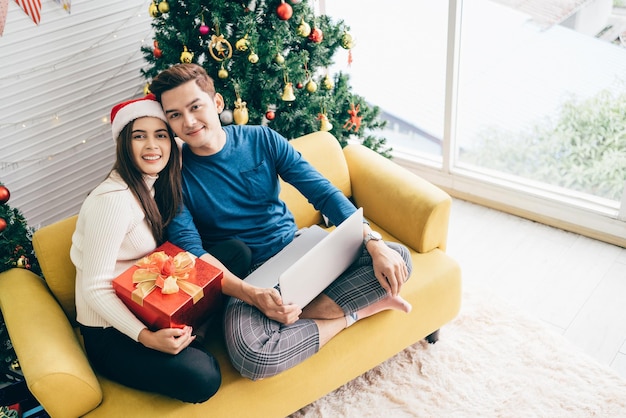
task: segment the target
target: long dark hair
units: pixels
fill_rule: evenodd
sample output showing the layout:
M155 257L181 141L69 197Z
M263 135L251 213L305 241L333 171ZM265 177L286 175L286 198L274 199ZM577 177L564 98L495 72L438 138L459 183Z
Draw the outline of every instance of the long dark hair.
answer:
M117 138L116 161L112 169L117 171L141 204L147 220L157 244L161 244L164 240L164 229L173 219L182 203L181 168L180 151L173 132L170 127L166 124L171 143L171 151L169 160L164 168L160 173L154 185L155 194L153 199L143 178L143 174L136 165L132 151L132 140L133 120L124 127Z

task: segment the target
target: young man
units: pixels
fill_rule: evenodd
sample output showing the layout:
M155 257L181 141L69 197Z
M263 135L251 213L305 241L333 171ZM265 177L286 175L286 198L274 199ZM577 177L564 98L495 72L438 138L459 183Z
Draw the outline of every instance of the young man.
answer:
M219 115L224 109L224 99L215 91L213 82L201 66L194 64L178 64L162 72L153 80L150 89L162 106L171 127L178 137L184 141L182 170L184 207L168 228L169 240L207 261L225 268L222 290L230 298L225 311L225 336L230 358L235 368L244 376L254 380L274 375L299 363L315 353L334 336L357 320L387 309L410 311L411 306L399 296L400 289L410 275L411 263L408 250L399 244L383 242L364 222L364 246L360 258L307 307L283 304L278 290L253 287L224 267L219 258L206 251L224 240L234 239L242 241L251 249L252 269L263 263L293 240L297 229L293 216L279 197L279 176L294 186L337 226L357 210L345 196L317 171L281 136L265 126L221 126Z

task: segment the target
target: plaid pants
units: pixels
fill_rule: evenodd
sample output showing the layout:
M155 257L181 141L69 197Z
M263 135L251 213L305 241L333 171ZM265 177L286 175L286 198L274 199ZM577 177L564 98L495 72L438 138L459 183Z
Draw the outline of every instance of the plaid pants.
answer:
M311 319L301 319L290 325L285 325L268 318L256 308L236 298L230 298L226 307L224 322L225 339L232 364L244 377L255 380L275 375L296 365L319 351L319 333L316 323ZM364 248L358 259L323 292L339 305L345 314L351 314L382 299L387 295L374 275L371 256ZM402 256L411 273L412 265L408 249L400 244L388 242L386 244Z

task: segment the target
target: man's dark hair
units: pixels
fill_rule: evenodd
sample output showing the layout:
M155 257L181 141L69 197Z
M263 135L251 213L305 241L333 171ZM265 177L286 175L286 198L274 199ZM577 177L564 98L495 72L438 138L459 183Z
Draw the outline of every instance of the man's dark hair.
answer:
M160 103L162 94L194 79L196 84L212 98L214 97L216 93L213 80L206 72L203 67L197 64L177 64L159 73L153 80L149 88L150 92L154 94Z

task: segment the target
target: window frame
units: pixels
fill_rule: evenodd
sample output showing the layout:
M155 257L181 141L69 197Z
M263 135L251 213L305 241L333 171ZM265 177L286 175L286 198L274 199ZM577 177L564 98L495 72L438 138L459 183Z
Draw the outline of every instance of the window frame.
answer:
M458 162L455 125L457 115L456 102L458 90L460 47L460 39L462 27L462 0L449 0L446 63L446 74L442 155L440 160L394 150L392 153L394 161L440 187L455 197L536 221L551 226L620 246L626 247L626 183L622 201L618 203L547 185L537 182L529 181L500 173L496 176L486 170L482 171L464 166Z

